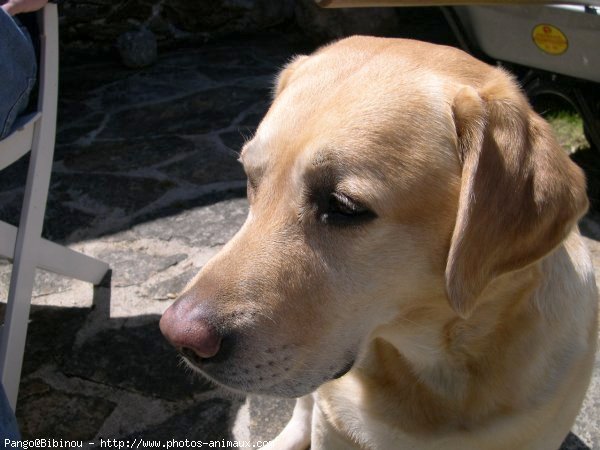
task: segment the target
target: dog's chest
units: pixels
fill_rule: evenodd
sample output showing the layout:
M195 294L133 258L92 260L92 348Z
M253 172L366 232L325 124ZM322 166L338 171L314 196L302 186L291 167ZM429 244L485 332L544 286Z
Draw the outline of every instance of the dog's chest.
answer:
M382 416L393 410L394 406L380 403L380 399L373 398L365 387L364 383L357 377L349 374L343 378L327 384L319 389L316 396L318 408L323 412L321 419L327 421L322 427L339 434L348 442L352 440L357 441L361 444L355 448L379 449L400 448L422 448L423 442L421 438L417 439L391 423L382 420ZM380 414L373 414L372 408L378 409Z

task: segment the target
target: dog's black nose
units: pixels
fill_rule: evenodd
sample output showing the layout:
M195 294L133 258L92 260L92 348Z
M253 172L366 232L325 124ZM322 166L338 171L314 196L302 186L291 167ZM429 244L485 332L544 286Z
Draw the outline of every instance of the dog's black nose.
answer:
M162 333L168 341L184 355L193 361L214 357L220 350L222 337L215 327L208 320L204 311L195 298L190 296L183 296L167 309L161 318L159 325Z

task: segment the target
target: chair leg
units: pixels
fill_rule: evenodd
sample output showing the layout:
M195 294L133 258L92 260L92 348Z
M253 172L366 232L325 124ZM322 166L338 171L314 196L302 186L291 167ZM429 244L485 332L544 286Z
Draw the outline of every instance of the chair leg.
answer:
M41 46L40 76L38 102L38 109L41 113L34 127L32 146L24 198L18 231L7 224L0 223L0 236L9 236L14 245L14 252L6 242L0 244L0 253L13 258L13 263L8 300L0 344L0 379L5 389L11 409L15 410L22 365L36 267L41 267L62 274L98 284L108 269L107 264L52 243L41 238L43 224L53 159L55 136L58 82L58 18L56 5L49 3L43 10L43 19L40 24L42 33L40 42Z
M36 267L61 275L91 283L95 285L100 283L109 269L109 265L104 262L73 250L69 248L41 238L37 247L36 260ZM18 228L4 222L0 222L0 256L12 260L14 259L14 250Z
M11 408L15 409L26 337L29 314L35 276L36 266L63 275L96 284L100 283L109 269L109 264L46 240L39 237L39 234L29 230L32 234L31 238L26 237L26 232L19 233L18 229L7 224L1 224L13 228L17 238L11 241L16 242L11 279L0 348L0 380L4 386ZM28 244L19 242L19 237ZM38 233L42 233L40 224Z
M30 303L33 287L35 268L33 264L25 262L19 262L15 257L10 285L8 300L5 316L5 321L2 332L2 338L0 350L0 369L1 381L4 386L10 407L15 411L26 338L30 307Z
M54 149L56 116L55 107L47 114L43 113L35 128L24 197L15 246L9 293L0 349L0 375L11 407L15 410L18 391L29 316L36 264L36 256L39 246L43 224L52 166Z
M44 239L40 239L40 249L38 253L38 267L55 273L88 282L96 285L100 283L110 268L109 264L107 263Z

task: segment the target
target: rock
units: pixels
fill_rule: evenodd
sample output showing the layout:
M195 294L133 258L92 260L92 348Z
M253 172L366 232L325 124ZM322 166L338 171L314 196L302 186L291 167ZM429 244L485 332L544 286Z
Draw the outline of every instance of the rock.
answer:
M133 68L141 68L149 66L156 62L157 58L157 39L153 32L147 29L142 29L138 31L132 31L121 34L117 40L117 47L123 63L126 67Z

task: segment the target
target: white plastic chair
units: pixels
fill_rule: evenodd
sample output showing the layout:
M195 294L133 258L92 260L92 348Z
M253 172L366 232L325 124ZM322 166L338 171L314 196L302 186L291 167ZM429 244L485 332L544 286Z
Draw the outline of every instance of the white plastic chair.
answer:
M31 150L29 166L22 209L18 228L0 221L0 257L13 261L9 292L0 344L0 380L4 386L11 407L15 411L23 358L36 267L59 274L97 284L102 280L109 268L108 264L41 238L53 158L55 137L58 85L58 17L56 5L50 3L37 13L39 18L40 34L39 92L37 112L23 118L15 125L13 133L0 142L0 170L11 164Z

